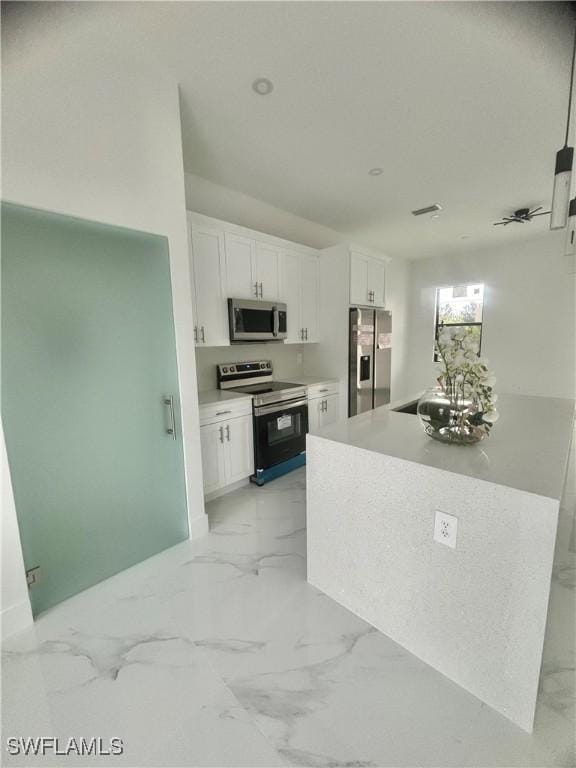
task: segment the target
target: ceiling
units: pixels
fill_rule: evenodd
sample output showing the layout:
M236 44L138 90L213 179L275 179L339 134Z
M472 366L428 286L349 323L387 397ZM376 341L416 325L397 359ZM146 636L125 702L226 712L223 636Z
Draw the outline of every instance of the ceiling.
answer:
M121 3L123 16L131 18L130 30L149 43L149 56L157 56L181 84L185 170L331 228L355 240L395 254L416 258L495 245L544 233L549 217L539 217L529 224L492 227L494 221L520 207L550 204L555 152L564 141L572 37L576 18L568 2L182 2L178 3ZM411 210L436 202L444 207L439 218L411 216ZM250 84L260 76L272 80L274 91L265 97L254 94ZM367 173L373 166L384 170L378 177Z

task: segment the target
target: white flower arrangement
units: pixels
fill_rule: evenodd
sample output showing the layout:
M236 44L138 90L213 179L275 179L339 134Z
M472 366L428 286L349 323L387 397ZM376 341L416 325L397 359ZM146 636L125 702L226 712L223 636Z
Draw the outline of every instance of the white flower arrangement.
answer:
M456 407L468 401L475 401L479 405L476 413L468 415L467 419L476 428L488 433L492 425L500 417L496 408L497 395L494 393L495 377L488 367L488 361L477 354L478 343L471 328L466 329L443 326L438 336L435 347L441 363L439 376L437 380L439 384Z

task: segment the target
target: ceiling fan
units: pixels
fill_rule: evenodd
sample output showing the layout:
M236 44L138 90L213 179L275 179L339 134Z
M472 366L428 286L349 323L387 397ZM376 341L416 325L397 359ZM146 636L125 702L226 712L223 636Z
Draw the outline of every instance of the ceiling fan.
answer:
M495 222L493 226L502 225L507 225L514 222L521 223L530 222L535 217L550 214L550 211L542 211L543 205L531 210L528 208L521 208L515 211L512 215L503 217L501 221Z

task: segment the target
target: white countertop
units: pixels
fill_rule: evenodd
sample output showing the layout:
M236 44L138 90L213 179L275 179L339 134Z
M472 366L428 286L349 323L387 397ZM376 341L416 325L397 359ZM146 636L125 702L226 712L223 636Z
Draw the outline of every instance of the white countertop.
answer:
M243 399L247 400L251 400L252 396L244 393L240 393L217 389L207 390L198 392L198 398L199 406L209 405L232 400L239 400Z
M340 381L337 379L332 377L310 376L292 376L282 377L283 379L294 383L303 385L308 386L312 386L317 384L332 383L337 383Z
M498 402L500 417L487 438L475 445L446 445L427 436L417 416L395 412L386 406L322 428L317 437L342 443L455 473L522 490L555 499L561 499L564 484L574 420L574 400L517 395L500 395Z
M198 392L199 405L201 406L214 404L234 399L251 399L252 396L244 393L233 392L229 390L212 389ZM315 376L297 376L283 376L282 380L297 384L304 386L310 386L325 383L338 383L338 379Z

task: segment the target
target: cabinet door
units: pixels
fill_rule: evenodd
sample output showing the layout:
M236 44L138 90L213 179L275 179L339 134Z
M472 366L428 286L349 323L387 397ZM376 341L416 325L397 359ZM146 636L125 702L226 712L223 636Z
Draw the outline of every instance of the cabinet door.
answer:
M312 256L301 255L301 317L302 325L305 330L304 342L314 342L319 341L319 262L317 258Z
M321 398L317 398L308 401L308 432L311 434L316 434L321 424L321 411L323 399Z
M287 304L287 343L301 343L303 338L302 329L303 325L301 321L301 278L300 265L301 255L291 251L285 251L282 256L282 291L281 300Z
M224 245L224 234L217 230L193 227L191 235L193 268L195 287L195 309L196 343L200 346L217 346L229 344L226 301L223 293Z
M226 233L225 238L226 260L226 279L225 283L227 292L226 298L256 298L256 290L255 286L256 278L253 267L255 242L251 239L237 235Z
M320 425L322 427L335 422L339 420L339 397L338 393L333 395L329 395L320 401L325 403L323 410L320 411Z
M221 422L220 424L212 424L200 427L200 436L203 472L203 486L205 495L226 486L224 454L224 426Z
M368 272L368 257L352 252L350 262L350 303L364 305L370 304L368 291L370 290L368 286L369 281Z
M251 414L237 419L232 419L224 425L226 465L226 484L234 483L253 474L254 470L253 435L253 420Z
M372 257L368 262L368 290L373 292L373 301L371 303L379 307L385 307L385 263Z
M255 267L253 271L255 274L254 280L259 283L260 298L270 300L280 299L280 257L281 253L280 248L256 241L255 246L255 257L254 261Z

